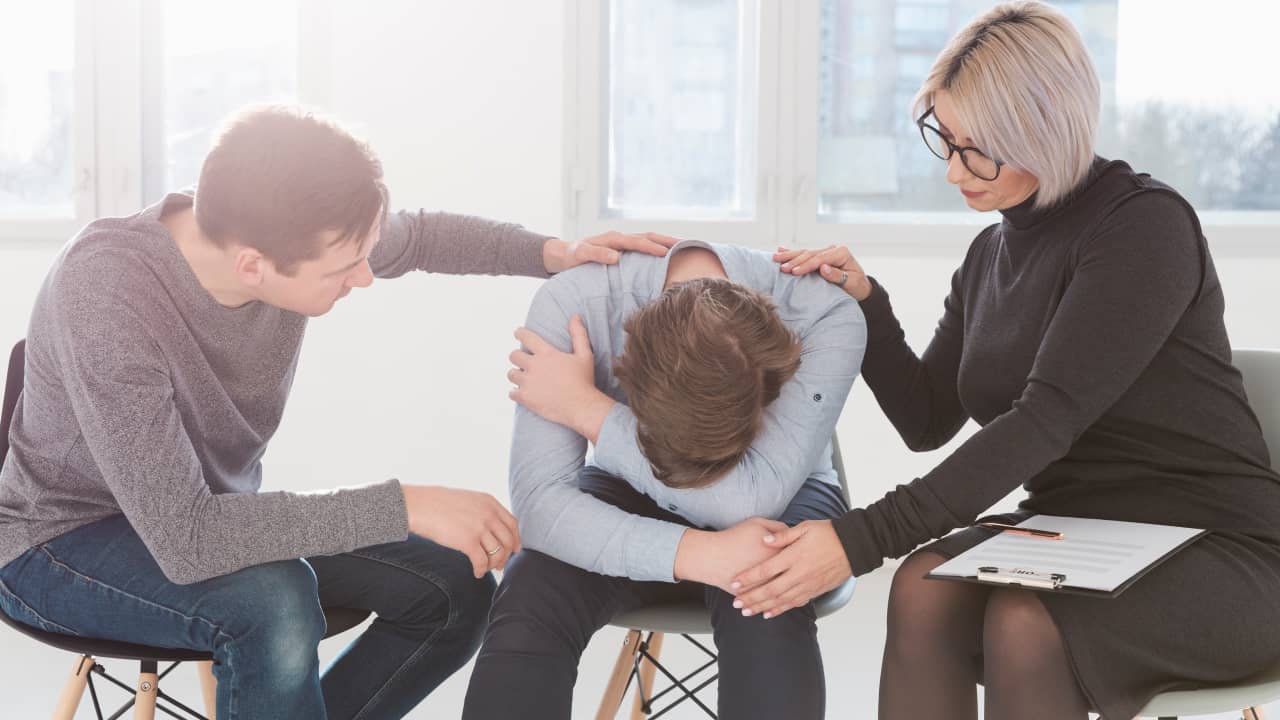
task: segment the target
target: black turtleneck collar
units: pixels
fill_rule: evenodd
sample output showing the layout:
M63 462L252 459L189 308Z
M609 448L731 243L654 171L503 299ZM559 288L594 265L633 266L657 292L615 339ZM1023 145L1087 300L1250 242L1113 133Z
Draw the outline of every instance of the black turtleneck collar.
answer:
M1027 230L1071 206L1086 190L1114 164L1124 164L1119 161L1111 161L1095 156L1086 177L1064 198L1059 202L1047 207L1039 208L1033 207L1039 194L1035 192L1023 202L1010 208L1000 210L1005 226L1014 230Z

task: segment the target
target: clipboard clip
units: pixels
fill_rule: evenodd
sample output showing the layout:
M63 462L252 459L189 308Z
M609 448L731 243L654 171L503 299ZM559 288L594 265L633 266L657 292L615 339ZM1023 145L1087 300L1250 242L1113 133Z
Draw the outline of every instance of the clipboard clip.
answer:
M1058 589L1066 579L1065 574L1044 572L1023 568L1001 568L994 566L980 566L978 570L976 580L993 583L1044 589Z

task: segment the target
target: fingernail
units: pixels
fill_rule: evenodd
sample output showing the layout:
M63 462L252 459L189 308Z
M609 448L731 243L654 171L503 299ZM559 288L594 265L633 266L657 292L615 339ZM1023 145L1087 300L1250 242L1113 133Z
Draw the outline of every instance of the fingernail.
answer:
M735 581L731 583L731 589L735 590L740 588L742 583Z
M769 543L773 543L775 540L775 536L771 534L772 535L767 535L763 537L764 542Z
M792 267L788 264L784 264L780 267L784 270L790 270Z
M763 616L764 619L769 619L772 617L772 613L770 612L766 612Z
M742 601L740 600L735 600L732 606L736 609L741 609L743 605Z
M746 617L750 617L753 613L753 611L749 608L742 610L742 615Z

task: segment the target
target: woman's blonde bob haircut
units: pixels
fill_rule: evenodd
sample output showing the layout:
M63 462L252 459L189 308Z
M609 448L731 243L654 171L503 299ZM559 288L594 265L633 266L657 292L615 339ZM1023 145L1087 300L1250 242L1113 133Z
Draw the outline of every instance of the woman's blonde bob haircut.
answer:
M1094 65L1077 30L1063 14L1042 2L1014 2L999 4L964 27L941 52L913 102L913 117L919 117L932 106L936 92L947 91L958 121L976 146L994 159L1032 174L1040 183L1034 207L1041 208L1059 203L1085 178L1093 159L1100 106L1100 86Z

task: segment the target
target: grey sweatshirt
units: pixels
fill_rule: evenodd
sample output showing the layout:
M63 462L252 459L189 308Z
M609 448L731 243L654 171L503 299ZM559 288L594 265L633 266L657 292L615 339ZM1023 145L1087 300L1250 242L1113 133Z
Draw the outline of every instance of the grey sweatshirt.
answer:
M617 401L601 430L591 463L625 480L667 509L700 526L720 529L753 516L778 517L808 477L838 483L831 461L830 437L861 364L867 333L861 308L848 294L815 275L798 278L781 272L768 254L736 246L684 241L663 258L628 252L616 266L582 266L544 283L531 304L526 326L563 351L570 351L569 320L575 313L583 317L594 355L596 387ZM672 489L657 480L637 444L636 420L613 372L613 363L625 345L624 322L633 312L662 294L670 256L688 247L707 247L718 255L729 280L770 295L783 322L798 336L803 345L800 369L766 410L764 426L743 460L716 484L699 489ZM519 407L516 412L510 470L511 499L525 546L590 571L640 580L672 581L675 556L685 526L629 514L577 489L578 474L585 462L587 442L575 432Z
M281 418L293 379L307 318L257 301L234 309L222 306L201 286L160 219L162 212L193 203L190 195L175 194L135 216L95 220L64 248L39 291L28 332L25 387L9 433L12 447L0 473L0 567L39 544L93 521L123 512L171 581L192 583L270 561L337 553L407 538L407 521L402 492L397 481L312 493L258 492L262 482L261 458ZM543 277L543 237L513 225L445 213L391 213L369 261L375 275L385 279L411 272L515 274Z

